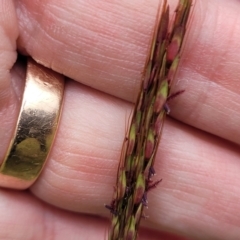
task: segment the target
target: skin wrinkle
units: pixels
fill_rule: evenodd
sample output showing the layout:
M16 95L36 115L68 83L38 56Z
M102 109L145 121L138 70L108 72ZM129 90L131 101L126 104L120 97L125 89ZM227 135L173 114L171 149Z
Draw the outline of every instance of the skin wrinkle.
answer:
M117 73L112 76L118 76L119 80L121 80L121 76L120 78L121 75L117 75ZM101 70L101 74L100 75L103 73L107 73L107 69L106 71ZM121 73L122 69L122 68L120 68L119 70ZM102 61L101 60L100 64L104 63ZM127 83L128 82L126 78L125 82ZM124 84L123 83L122 88L124 88ZM108 75L112 75L110 74L108 73ZM117 60L118 62L120 61L118 60ZM123 61L126 62L126 60ZM88 75L91 76L91 74ZM124 76L123 79L124 81ZM91 60L90 58L89 60ZM86 64L85 66L87 66ZM87 59L86 60L87 62Z
M68 155L69 157L73 157L77 158L81 156L82 157L88 158L92 160L101 160L98 162L102 162L104 160L109 161L110 164L112 162L112 158L108 158L104 156L105 157L89 157L89 155L87 155L81 154L81 155L78 153L72 153L71 151L65 152L66 151L62 152L66 155L66 159L65 163L68 163L67 159ZM113 149L112 151L118 155L119 155L119 152L121 152L116 150L114 151ZM90 163L91 165L91 161L89 161L88 165L87 163L88 167ZM77 166L77 164L76 162L74 165L75 166L76 163ZM92 165L95 166L95 165L96 164ZM71 169L74 169L74 166L73 168Z
M191 100L196 104L192 104L191 108L179 109L170 102L170 106L172 111L172 116L179 116L179 111L183 112L181 119L185 122L190 124L194 121L197 126L201 121L201 125L200 129L204 130L221 137L226 138L237 143L239 142L239 137L236 131L236 126L238 126L238 117L239 113L237 110L239 107L239 101L235 101L240 97L236 93L224 88L218 83L214 82L210 82L206 80L202 79L202 82L198 82L199 87L194 93L188 90L182 95L186 95L186 98L192 99L194 98L196 100ZM220 126L222 129L222 121L228 123L228 135L227 137L223 131L219 131ZM179 104L184 96L179 96L178 100ZM175 86L173 92L176 92L179 86ZM227 102L229 103L226 107L221 103ZM181 80L183 86L185 84L186 80ZM222 91L226 95L221 96ZM194 85L194 81L189 84ZM211 91L211 95L207 94ZM233 115L237 118L232 118ZM211 128L206 127L211 125ZM214 99L213 96L217 96ZM188 116L187 118L184 116Z
M132 26L134 27L134 24L130 27L128 23L126 26L122 26L123 22L118 23L116 21L112 23L110 21L110 26L107 30L107 32L104 27L105 26L98 25L98 30L101 30L101 34L96 37L110 38L109 37L113 39L114 40L116 39L116 35L119 30L128 32L129 31L132 33L136 33L141 36L145 36L145 34L143 34L138 30L140 29L133 29ZM88 23L87 27L83 27L79 24L79 20L77 21L73 21L76 19L69 17L68 21L62 20L62 14L60 14L59 18L58 16L53 14L52 10L51 8L51 12L49 9L49 14L54 16L60 21L58 22L66 23L70 22L67 25L71 24L71 27L83 28L78 30L80 31L75 31L75 33L77 37L75 39L78 41L79 36L78 36L77 32L88 31L88 35L92 36L95 25L96 24L92 25L92 29L90 28L91 24ZM112 8L107 10L101 14L100 19L103 21L107 21L110 17L114 18L113 10ZM85 16L86 15L87 19L90 15L93 21L96 17L96 19L99 24L99 16L95 14L96 10L94 10L90 13L82 13L81 17ZM138 39L130 39L127 44L135 46L136 44L136 40L141 46L142 42ZM63 10L63 9L58 6L54 5L52 6L56 8L60 11ZM142 27L147 27L148 25L145 21L142 23ZM127 42L126 41L127 40L118 39L123 43ZM76 43L74 40L73 43L73 47L74 45L75 47ZM71 36L74 36L72 32L70 30ZM66 13L68 9L64 9L64 13L65 11ZM125 39L129 40L129 37ZM87 40L86 43L90 43ZM131 41L135 41L132 44ZM65 32L68 34L69 30L68 32ZM111 14L110 16L108 15Z
M209 64L204 63L205 74L203 71L202 73L202 68L196 68L193 64L193 70L197 70L197 72L201 71L201 74L208 77L211 82L211 80L220 84L225 84L226 81L218 81L218 79L224 78L221 72L223 68L219 67L223 65L226 66L225 60L228 58L231 59L228 55L230 50L232 53L237 52L232 48L226 48L225 45L234 46L238 46L239 44L236 37L228 37L229 44L226 44L226 36L230 36L234 33L236 33L236 28L233 26L237 26L240 24L234 24L235 20L237 23L240 19L240 18L236 19L228 19L230 14L227 12L222 10L218 4L214 4L214 6L215 12L214 16L218 16L213 23L212 18L208 19L211 20L211 24L207 22L208 18L206 17L202 17L202 21L198 20L198 25L202 22L203 27L200 25L198 29L202 29L202 35L195 36L196 42L200 42L200 44L206 46L206 45L210 47L205 47L205 52L202 51L203 47L198 48L190 47L192 48L183 52L188 54L191 49L196 52L195 56L197 57L202 55L213 56L208 59ZM210 26L214 26L214 30L212 33L212 37L206 37L204 33L204 28L206 32ZM212 70L210 76L208 71L207 65ZM224 28L225 30L225 35L220 34ZM212 6L211 0L207 3ZM222 14L226 14L225 13L229 15L223 17ZM200 61L192 61L194 64ZM219 54L212 54L213 51ZM233 81L231 86L235 86ZM235 87L231 90L236 91ZM199 11L203 13L205 11ZM223 25L226 25L225 29ZM227 80L229 73L228 71ZM218 38L222 38L222 40ZM218 50L221 49L221 51ZM217 59L217 61L214 60Z
M28 54L28 50L30 53L37 45L37 41L32 40L35 38L36 34L36 29L40 28L38 27L34 27L34 25L38 26L38 24L33 17L30 21L30 15L33 14L28 11L24 5L25 4L21 4L19 5L17 1L16 4L17 4L16 11L19 20L20 18L21 20L22 21L18 21L19 29L21 30L20 33L21 33L18 38L17 41L17 47L19 51L26 55ZM21 34L22 35L26 35L26 39L28 39L29 40L23 43L25 44L22 44ZM33 34L29 34L28 32L32 33ZM31 46L32 43L32 48Z
M120 40L122 38L121 36ZM140 52L138 51L137 51L135 52ZM111 45L111 44L110 43L110 45ZM139 75L140 77L140 74ZM107 80L107 77L106 78Z
M52 172L54 173L54 171L57 171L59 176L73 174L75 175L78 180L79 178L78 174L80 175L82 174L83 176L86 172L92 175L100 176L99 179L101 178L102 174L102 173L106 172L106 174L109 170L102 167L105 161L108 162L107 158L106 160L105 158L104 161L100 162L99 159L97 159L99 163L97 164L91 164L90 160L92 160L92 158L88 157L88 159L83 159L79 165L75 163L70 164L66 164L66 162L58 163L60 162L56 160L52 160L56 163L53 165L48 166L51 170L51 168L56 169ZM102 171L101 172L97 172L94 170L97 168L102 169ZM73 180L74 179L76 178L72 176ZM86 164L89 162L90 162L90 164Z
M101 185L100 183L96 184L94 180L92 182L86 181L82 182L83 186L79 186L78 182L71 181L67 178L64 177L58 184L54 184L53 182L45 181L45 186L53 190L49 194L49 198L48 203L52 204L57 207L65 209L70 205L75 205L74 209L70 210L74 212L79 212L89 214L96 214L96 212L101 212L101 216L105 216L106 217L110 215L105 211L101 211L104 209L103 204L108 202L109 196L107 195L101 198L101 202L99 198L96 198L97 195L101 194L101 190L99 190ZM89 199L94 199L94 203L90 210L88 207L88 203ZM59 196L64 195L69 196L64 201L60 201ZM71 192L68 187L69 185L73 186L75 190ZM57 195L55 194L56 190L59 191ZM81 202L81 204L78 203Z
M98 76L102 76L103 78L106 74L110 77L117 77L119 81L128 83L130 78L129 76L125 76L120 74L125 68L120 65L128 63L128 66L134 66L137 64L129 62L124 59L123 60L107 57L106 57L104 61L95 59L95 71L99 72L98 73ZM110 66L109 61L110 59L112 63L116 63L115 73L109 73L109 68ZM130 75L134 75L135 72L138 73L139 77L141 75L140 70L140 69L133 72L134 71L128 69L124 72ZM91 61L92 60L91 57L85 56L85 62ZM82 64L81 62L81 66L84 66L88 68L89 69L91 69L91 67L86 64ZM104 69L100 66L105 63L106 63L106 67L104 68L107 70L102 70ZM86 77L91 77L92 75L90 72L88 73L86 73ZM104 56L101 54L96 54L96 56ZM113 82L114 84L114 80L109 79L109 81ZM103 83L102 85L103 87L107 84ZM139 57L141 57L142 56L140 53ZM122 87L124 89L125 89L123 85ZM138 56L136 56L137 57L138 59Z
M93 30L89 29L89 25L88 23L88 27L86 27L82 29L79 30L81 31L75 31L78 32L82 32L82 30L87 31L88 31L88 35L92 36L91 35L93 34ZM70 24L74 26L74 25L79 28L80 26L81 28L81 24L79 27L79 22L74 23L72 20L72 18L70 18L69 21ZM111 30L111 27L110 27L107 32L106 38L109 38L109 30ZM99 34L101 35L97 35L96 39L97 39L102 36L104 36L104 34ZM61 20L59 22L65 23L65 22L63 19L62 21L60 17L57 19ZM53 15L52 11L49 11L49 15ZM118 26L118 30L121 30L121 26ZM75 40L73 46L77 45L76 44ZM89 44L89 43L90 38L86 43ZM94 15L90 17L94 17L98 18ZM113 35L114 39L113 37L114 40L116 36ZM117 23L114 23L114 27L116 24ZM132 31L134 30L130 29L128 29ZM99 31L99 27L98 25L98 29ZM78 35L75 36L79 37ZM58 17L55 15L54 15L54 16ZM125 27L124 30L126 30ZM91 43L90 46L92 45ZM71 23L70 21L71 19ZM84 13L83 14L84 16ZM99 19L98 20L99 22ZM95 24L94 25L95 27ZM68 29L69 31L69 28Z
M107 33L110 31L117 34L117 30L121 30L121 28L128 31L129 30L134 33L136 33L141 36L145 36L145 34L142 34L139 30L139 28L134 29L135 25L136 19L131 19L131 23L123 21L120 19L125 19L126 15L126 11L130 13L127 14L133 14L140 13L143 17L142 19L140 19L141 27L148 26L146 19L144 19L144 14L148 19L149 17L149 12L153 11L148 11L145 7L141 9L145 11L137 11L136 4L133 9L128 8L125 3L121 2L118 3L117 8L115 7L116 3L109 2L109 7L106 7L106 9L104 9L105 5L100 6L96 6L89 14L92 18L96 18L97 22L99 21L99 18L105 21L115 17L115 21L113 22L114 28L113 29L109 28L104 32ZM99 10L100 8L103 13L100 15L98 15L98 8ZM140 8L141 4L141 3L137 4ZM131 39L127 38L128 42L130 40L131 42ZM155 5L153 9L156 11ZM101 3L99 1L95 3ZM152 23L152 20L150 20L150 23ZM154 17L156 14L155 12ZM123 4L123 6L120 5ZM122 9L119 8L121 7Z
M76 164L73 164L66 162L68 161L60 163L58 161L54 160L52 160L56 162L55 168L60 172L60 176L62 174L64 175L66 172L75 173L93 172L94 173L96 168L98 168L102 170L103 171L100 171L96 174L100 176L99 179L101 179L101 176L105 176L105 174L109 171L110 167L109 169L102 168L102 164L104 161L108 161L107 162L111 159L105 158L93 158L86 156L81 155L81 157L85 157L86 160L84 162L82 159L81 164L74 163ZM99 163L97 164L91 164L91 161L95 159L96 161L97 159ZM90 165L89 163L90 161Z
M180 187L179 191L173 192L169 189L165 192L169 192L170 193L166 194L166 197L163 196L163 199L160 201L168 201L167 198L169 198L171 195L173 199L173 206L174 204L176 209L180 208L182 209L179 213L180 216L185 214L190 216L195 215L195 213L199 211L201 212L201 207L199 206L205 206L205 204L208 200L207 195L207 193L205 197L197 195L193 192L192 194L189 190L187 193L184 188L180 186L181 188ZM191 213L184 213L184 210L186 206L187 210L191 209ZM198 190L202 190L201 188ZM169 208L171 208L170 205ZM210 212L206 213L209 214L209 213Z
M204 237L204 233L200 234L202 232L201 229L201 225L205 225L206 221L208 224L207 229L208 227L211 232L211 229L216 227L218 225L217 222L218 218L215 219L211 217L211 215L206 214L202 217L201 215L201 217L193 211L192 211L194 208L196 213L197 211L195 210L201 210L196 206L198 205L193 205L186 202L186 205L182 200L177 206L176 204L178 199L172 202L174 203L172 204L168 202L170 201L166 201L169 206L168 208L173 209L175 209L173 211L175 219L172 216L164 221L167 226L171 226L173 222L169 219L175 220L177 226L179 231L183 233L184 233L183 227L186 220L187 221L191 221L192 223L192 227L196 228L196 230L198 234L196 236L193 232L191 227L189 227L188 232L189 237L193 237L189 239L203 239ZM162 218L161 215L167 215L163 213L157 217ZM188 214L191 215L190 220ZM186 211L182 211L183 208ZM190 207L193 206L195 207Z
M15 224L15 228L12 228L10 235L11 239L51 239L49 233L55 232L56 234L54 239L65 239L70 237L76 237L70 239L77 239L78 236L89 237L91 240L91 235L94 239L94 234L90 235L95 231L101 236L100 232L102 232L106 228L107 222L100 218L95 216L92 223L88 221L92 218L90 217L85 217L77 215L72 213L60 211L57 209L40 202L30 196L26 196L30 194L18 192L18 201L9 203L19 216L25 216L22 221ZM34 221L34 228L27 228L23 233L22 229L25 229L26 220L29 219L33 220L33 216L35 216L36 221ZM19 208L21 205L21 203L25 203L26 207L25 209ZM91 224L93 224L96 226L93 231L89 231L91 228ZM2 191L0 196L4 196L4 191ZM1 239L5 239L2 234L0 234ZM87 232L83 231L83 229L87 229ZM3 226L1 222L0 226ZM9 227L12 224L8 224ZM39 233L36 235L35 233ZM73 235L72 233L76 233Z
M48 171L52 176L53 177L55 177L59 179L57 183L56 183L50 179L44 179L44 180L43 184L48 188L54 190L49 193L49 199L48 203L52 204L51 203L51 196L55 196L55 197L52 203L55 203L52 205L56 206L61 205L59 206L64 206L65 202L60 201L59 204L56 200L61 194L63 195L67 195L68 197L67 201L71 202L72 198L76 197L74 193L77 193L78 196L80 193L80 192L76 190L77 191L70 191L66 186L70 181L71 185L74 180L68 178L59 174L57 169L53 168L54 169L48 168L47 172ZM58 194L55 194L55 192L58 192ZM80 176L82 175L80 174L79 174ZM33 191L32 191L33 193L35 192ZM40 199L42 198L40 197L39 197Z
M16 48L16 44L14 40L16 40L17 36L17 32L15 31L11 31L11 30L10 26L9 28L5 21L9 20L7 19L12 19L12 17L14 18L15 16L12 16L11 11L12 11L12 7L10 4L6 4L5 0L4 2L3 0L1 3L2 7L1 5L0 23L3 24L4 27L3 28L1 24L0 30L4 32L1 32L1 36L3 37L7 36L9 41L8 43L10 44L12 48ZM12 20L14 21L15 20L16 22L16 18ZM3 42L4 41L1 41L1 45ZM8 45L5 46L8 47Z

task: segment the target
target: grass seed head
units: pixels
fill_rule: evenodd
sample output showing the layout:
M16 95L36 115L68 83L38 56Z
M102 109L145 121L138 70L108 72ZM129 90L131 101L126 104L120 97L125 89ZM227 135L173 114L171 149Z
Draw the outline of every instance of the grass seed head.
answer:
M192 0L180 0L175 13L175 18L173 22L173 26L169 28L169 8L166 0L163 0L162 8L157 18L157 24L155 28L149 53L143 74L142 83L132 117L128 134L124 142L118 170L118 176L113 198L112 203L108 208L111 212L113 216L111 230L109 236L109 240L132 240L136 239L139 225L143 210L147 205L147 192L151 189L155 188L160 181L153 182L152 179L155 173L154 166L155 157L160 139L165 116L169 111L169 107L167 107L167 101L172 97L169 97L172 82L178 68L180 56L190 10L192 4Z

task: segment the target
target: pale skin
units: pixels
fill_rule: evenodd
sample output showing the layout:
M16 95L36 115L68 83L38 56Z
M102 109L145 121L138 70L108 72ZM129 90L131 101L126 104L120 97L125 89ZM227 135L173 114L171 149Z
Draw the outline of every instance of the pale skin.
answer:
M121 148L133 103L137 95L156 15L156 11L159 1L118 1L50 0L46 1L18 0L0 0L0 36L1 42L0 69L0 159L2 159L8 145L17 117L24 84L24 69L21 64L14 65L17 56L16 49L23 54L29 55L44 65L67 76L62 117L56 139L45 168L35 184L27 191L22 192L0 188L0 239L106 239L110 213L103 206L111 201ZM139 239L169 239L169 234L176 236L171 239L240 239L240 112L240 3L236 0L197 0L182 57L180 69L176 76L174 91L185 89L185 93L170 102L171 113L165 124L161 142L155 163L156 179L163 179L156 189L148 194L149 207L144 213L150 217L142 222Z

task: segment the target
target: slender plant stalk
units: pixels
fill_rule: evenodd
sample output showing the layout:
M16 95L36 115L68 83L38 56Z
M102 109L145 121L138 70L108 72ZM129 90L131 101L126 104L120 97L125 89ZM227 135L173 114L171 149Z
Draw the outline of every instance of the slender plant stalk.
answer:
M124 141L119 165L116 185L113 198L111 204L106 206L112 212L112 220L111 229L109 235L109 240L132 240L137 238L137 233L141 218L143 217L143 209L147 204L147 194L149 190L155 187L160 181L153 182L152 178L155 173L153 166L160 138L165 116L169 111L167 104L168 99L171 98L170 94L170 90L179 62L179 58L189 16L190 9L192 5L192 0L179 0L174 19L172 30L169 29L169 7L166 0L164 0L160 12L160 8L148 58L146 62L145 69L139 95L133 113L127 137Z

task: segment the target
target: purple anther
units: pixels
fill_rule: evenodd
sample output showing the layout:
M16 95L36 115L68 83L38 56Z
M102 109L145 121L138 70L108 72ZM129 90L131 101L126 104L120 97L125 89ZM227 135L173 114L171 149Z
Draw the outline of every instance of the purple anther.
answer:
M150 178L156 174L155 170L153 166L150 166L149 171L149 178Z
M144 206L147 207L148 202L147 199L147 192L144 192L143 196L141 201Z
M170 113L170 108L166 102L163 107L167 115L168 114Z

